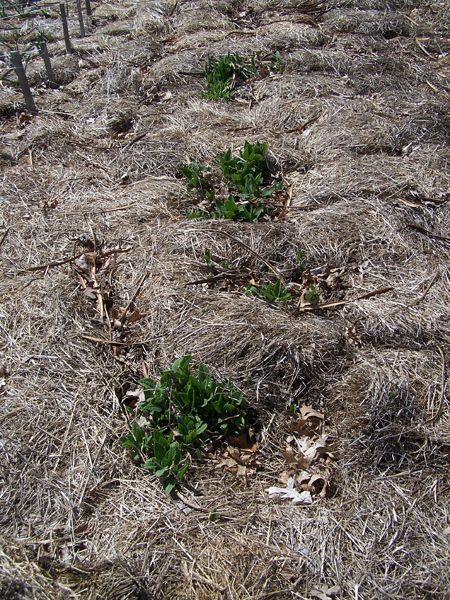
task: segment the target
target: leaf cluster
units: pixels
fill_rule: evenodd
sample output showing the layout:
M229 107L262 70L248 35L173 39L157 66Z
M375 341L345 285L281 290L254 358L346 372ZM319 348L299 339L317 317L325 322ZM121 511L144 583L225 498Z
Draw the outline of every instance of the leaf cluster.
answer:
M158 380L144 379L139 382L144 392L145 399L139 408L140 419L133 422L129 434L121 438L121 444L132 451L133 459L160 478L167 493L171 493L176 486L184 477L189 467L190 460L201 453L202 446L206 443L240 433L245 427L247 422L248 408L243 394L233 386L230 381L220 381L214 377L206 365L201 362L195 374L190 367L191 355L187 355L174 362L170 368L161 372ZM142 417L147 421L148 426L141 425Z
M285 62L283 57L279 50L276 50L270 59L270 71L273 73L281 74L284 72L285 68Z
M320 293L318 289L315 285L311 285L308 290L304 293L304 299L308 302L312 304L315 304L319 302L320 298Z
M212 188L208 176L211 170L210 167L203 166L195 162L191 162L181 167L180 172L187 180L187 187L189 191L196 190L202 195L206 195Z
M248 294L253 295L272 303L280 302L281 303L288 303L292 300L292 296L288 288L283 285L282 280L278 279L273 283L271 282L265 283L260 286L256 286L252 285L245 288L245 292Z
M230 100L233 96L235 87L238 82L244 81L250 77L256 75L257 71L254 59L250 62L246 62L244 58L237 53L229 54L221 56L216 59L209 58L206 64L204 73L206 88L206 97L211 100L220 100L218 99Z
M230 53L220 56L215 59L209 58L205 66L204 74L205 80L205 94L208 99L213 100L231 100L238 84L243 82L250 78L270 73L283 73L285 68L285 62L281 53L277 50L271 55L257 62L255 56L249 62L237 53Z
M208 167L203 167L194 162L182 167L181 172L187 179L189 190L196 189L199 194L212 203L207 209L198 209L190 212L188 216L192 218L221 219L229 219L239 221L255 222L268 213L270 208L265 201L284 189L283 182L273 176L273 166L268 157L268 145L263 142L250 143L246 141L243 148L237 155L233 155L232 150L228 149L218 157L218 163L228 194L225 198L212 201L219 195L204 174L211 171Z

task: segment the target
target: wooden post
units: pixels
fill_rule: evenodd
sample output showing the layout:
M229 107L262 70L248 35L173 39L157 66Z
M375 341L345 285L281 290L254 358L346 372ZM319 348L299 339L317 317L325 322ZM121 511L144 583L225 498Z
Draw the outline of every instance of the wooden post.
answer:
M66 51L69 54L73 52L73 51L69 35L69 32L67 20L66 9L65 4L61 3L60 6L60 11L63 28L64 36Z
M81 0L76 0L77 10L80 29L80 33L81 37L85 37L85 30L83 16L82 9Z
M86 12L86 13L88 16L92 16L92 9L90 0L85 0Z
M10 54L11 62L14 68L17 75L18 79L25 101L27 109L31 112L37 112L33 97L31 92L23 65L20 53L17 51L12 51Z
M51 83L56 83L48 51L46 42L43 41L38 44L40 54L43 59L46 71L48 81Z

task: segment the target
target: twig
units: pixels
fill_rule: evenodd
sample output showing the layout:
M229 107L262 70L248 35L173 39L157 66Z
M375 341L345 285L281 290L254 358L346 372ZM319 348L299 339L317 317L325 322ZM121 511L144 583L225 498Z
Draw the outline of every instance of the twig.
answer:
M132 207L136 205L136 202L132 202L132 203L125 205L109 209L103 209L100 211L93 211L89 210L81 211L65 212L66 215L96 215L114 212L125 210Z
M408 305L409 308L418 304L425 299L426 296L432 287L434 286L438 279L440 274L438 271L432 278L430 282L427 286L425 290L421 295Z
M82 334L79 336L83 339L97 343L109 345L114 346L139 346L164 337L163 335L158 336L137 342L122 342L110 340L103 338Z
M32 272L41 270L45 270L67 264L76 260L82 256L89 253L84 252L74 256L64 259L58 261L54 261L49 263L43 264L20 271L16 274L19 275L24 274L28 272ZM133 248L126 248L122 249L117 249L105 252L95 256L96 259L101 259L114 254L121 253L129 252Z
M11 227L8 227L4 233L0 241L0 249L5 241L11 229Z
M280 271L273 266L263 257L255 251L248 245L237 238L233 236L227 232L221 229L203 229L203 231L207 231L213 233L220 233L225 236L237 243L243 247L251 253L262 262L284 283L284 278Z
M422 227L412 223L408 223L407 225L410 229L414 229L420 233L438 241L441 241L448 244L450 243L450 238L445 237L435 234L434 234L428 230Z
M178 491L174 492L174 497L178 499L184 504L191 509L205 513L210 513L210 510L202 507L197 504L192 503L183 495Z
M289 23L289 24L293 23L308 24L315 28L319 28L319 25L315 19L306 15L299 15L291 19L282 19L269 21L263 24L264 27L269 25L281 23Z
M230 278L234 278L234 279L238 278L241 274L235 271L226 271L218 274L209 276L209 277L192 281L186 283L186 285L197 285L207 283L213 283L222 279Z
M146 272L141 278L141 279L133 295L129 301L123 312L123 313L120 318L120 322L123 324L125 321L129 310L131 305L133 304L141 290L144 283L149 276L149 272Z
M294 128L280 132L280 136L282 134L286 134L293 133L295 132L300 134L301 133L320 118L321 114L319 113L314 115L313 115L310 119Z
M386 293L393 290L393 287L383 287L364 294L351 299L333 302L329 302L321 304L304 306L299 308L300 312L304 312L317 310L329 308L333 308L341 306L357 301L370 298L379 295Z
M415 41L417 45L427 56L433 60L436 60L426 49L420 42L418 39L415 39Z
M441 415L443 406L444 404L446 388L446 371L445 356L443 351L441 347L438 347L438 350L441 356L442 361L441 366L441 395L438 408L435 414L429 419L424 422L424 425L428 425L433 424L438 420Z
M130 148L131 147L136 143L142 139L147 135L148 131L141 132L143 133L138 134L133 138L123 147L122 151L123 151Z
M173 15L177 9L179 4L179 0L175 0L174 4L173 5L170 10L169 10L167 15L169 18L173 16Z
M54 261L49 263L43 264L20 271L16 274L20 275L28 272L32 272L41 270L45 270L56 267L64 265L74 261L81 257L85 253L80 253L80 254L64 259L58 261Z

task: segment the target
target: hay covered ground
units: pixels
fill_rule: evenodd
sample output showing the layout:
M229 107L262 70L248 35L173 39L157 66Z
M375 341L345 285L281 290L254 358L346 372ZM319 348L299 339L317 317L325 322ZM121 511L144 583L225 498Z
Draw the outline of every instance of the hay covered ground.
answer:
M57 19L43 19L39 26L53 37L50 45L60 89L45 88L41 62L34 58L27 69L40 113L22 118L21 94L5 84L0 90L1 136L0 291L1 383L0 597L5 599L276 600L298 599L448 599L449 577L448 453L450 442L449 407L447 396L449 325L449 172L448 3L409 0L265 0L221 1L126 0L96 3L88 37L79 39L73 14L70 23L76 54L66 56ZM244 478L222 469L214 456L194 466L182 499L167 498L156 479L136 468L117 441L127 430L124 404L142 374L153 374L187 352L238 384L258 414L258 469ZM257 224L186 220L186 210L195 203L178 171L188 159L212 163L226 147L240 148L245 141L266 141L292 192L289 210L282 218ZM285 450L292 404L307 404L323 412L332 443L330 494L305 507L273 501L265 492L286 468ZM278 307L242 293L238 286L191 284L205 277L204 248L251 278L270 278L273 269L288 279L300 249L303 269L321 282L333 274L328 300L343 301L338 307L307 311L298 306ZM247 57L282 53L286 70L246 82L230 104L205 100L201 74L207 57L236 51ZM142 317L117 334L99 315L102 300L123 308L132 301ZM99 260L96 276L101 298L86 286L86 254L93 240ZM389 290L361 300L354 298L385 289Z

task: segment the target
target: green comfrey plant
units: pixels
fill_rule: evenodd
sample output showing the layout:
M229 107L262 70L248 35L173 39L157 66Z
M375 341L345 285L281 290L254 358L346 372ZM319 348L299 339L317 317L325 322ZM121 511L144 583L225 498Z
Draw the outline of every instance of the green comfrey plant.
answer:
M203 219L229 219L238 221L257 222L260 218L269 213L270 208L265 201L277 193L283 191L284 185L282 181L275 178L272 173L273 169L268 157L268 144L261 142L251 143L246 141L243 148L235 156L230 149L218 156L218 161L221 172L230 193L228 197L216 200L214 204L202 209L195 209L188 214L188 218ZM188 189L205 187L202 181L202 167L194 163L183 167L182 173L188 178ZM205 197L212 202L216 196L211 186Z
M212 191L212 186L208 178L208 175L211 171L210 167L203 166L195 162L191 162L181 167L180 170L181 174L187 179L187 187L189 191L196 190L203 196L208 196Z
M308 290L304 293L304 299L308 302L312 304L316 304L319 302L320 298L320 293L316 286L315 285L311 285Z
M227 55L221 56L216 59L208 59L205 68L206 97L211 100L220 100L218 99L230 100L233 96L236 84L240 81L244 81L250 77L256 75L257 71L254 59L250 62L245 62L244 58L237 54L228 53Z
M281 74L284 72L285 68L285 62L283 57L281 53L277 49L271 57L270 62L270 70L272 73Z
M248 294L253 295L265 300L270 303L274 303L278 302L287 304L292 300L292 296L289 290L279 278L273 283L271 282L265 283L260 286L248 286L243 290Z
M235 189L242 198L247 198L268 197L273 194L275 190L275 186L269 188L265 187L272 179L271 166L268 159L268 144L263 142L257 142L253 144L246 141L243 148L239 152L237 156L233 156L230 148L219 156L219 164L223 175L231 187Z
M231 196L223 202L217 202L214 209L209 214L209 218L218 219L225 219L248 222L257 222L261 216L265 213L265 207L261 202L254 203L242 201L240 202Z
M211 252L208 248L205 248L203 252L203 259L207 267L209 272L214 275L220 270L230 270L230 263L226 260L213 256Z
M169 369L161 371L158 380L146 379L139 381L143 388L145 399L138 409L138 419L132 423L129 433L121 439L121 444L132 451L133 460L160 478L166 492L170 494L183 479L193 458L200 455L202 446L206 443L238 434L247 426L248 407L243 394L228 381L220 381L214 377L206 365L200 363L195 374L190 368L191 356L187 355L175 361Z

